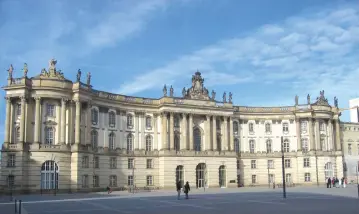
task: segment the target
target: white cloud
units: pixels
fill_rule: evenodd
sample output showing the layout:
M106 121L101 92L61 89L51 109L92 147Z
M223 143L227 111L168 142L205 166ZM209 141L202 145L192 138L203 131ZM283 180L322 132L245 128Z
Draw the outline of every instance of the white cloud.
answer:
M224 85L233 84L244 81L252 81L259 84L280 81L287 81L289 89L286 93L294 95L311 93L314 98L323 88L331 101L335 94L342 101L341 105L348 105L343 101L358 93L359 65L359 9L350 5L341 5L343 6L329 8L309 14L302 14L296 17L291 17L281 23L273 25L266 25L255 30L246 37L225 40L180 57L161 68L151 70L129 83L125 84L118 90L122 93L134 93L153 88L158 88L165 82L173 82L185 78L197 68L210 71L203 76L213 85Z

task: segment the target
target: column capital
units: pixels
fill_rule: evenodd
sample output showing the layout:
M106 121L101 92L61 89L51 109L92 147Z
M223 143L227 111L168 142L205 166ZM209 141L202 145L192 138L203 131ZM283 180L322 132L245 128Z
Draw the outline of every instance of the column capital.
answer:
M24 102L26 101L26 96L21 96L19 97L23 103Z
M40 102L42 98L41 96L37 96L33 97L36 102Z
M81 101L78 99L74 100L71 101L74 102L76 105L81 104Z
M207 120L210 120L211 116L212 115L207 114L205 115Z
M182 117L187 117L188 113L184 112L185 113L181 113Z
M135 115L138 116L144 116L145 115L145 111L135 111Z
M173 117L175 113L173 112L169 112L170 116Z
M158 117L159 114L157 113L153 113L153 117Z
M5 96L4 98L8 104L9 103L11 102L11 97L7 96Z
M62 103L66 104L69 100L68 98L62 97L61 100Z

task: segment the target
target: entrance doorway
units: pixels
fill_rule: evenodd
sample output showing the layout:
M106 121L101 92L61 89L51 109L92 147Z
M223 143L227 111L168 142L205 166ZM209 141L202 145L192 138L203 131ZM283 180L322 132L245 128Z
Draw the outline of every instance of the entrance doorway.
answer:
M226 187L226 169L224 165L221 165L219 168L219 185L222 189L222 187Z
M177 184L179 180L180 181L182 188L184 185L184 167L182 165L178 165L180 166L177 166L176 171L176 182Z
M206 165L205 163L201 163L197 165L196 170L196 184L197 188L204 188L206 186L207 182L207 172Z

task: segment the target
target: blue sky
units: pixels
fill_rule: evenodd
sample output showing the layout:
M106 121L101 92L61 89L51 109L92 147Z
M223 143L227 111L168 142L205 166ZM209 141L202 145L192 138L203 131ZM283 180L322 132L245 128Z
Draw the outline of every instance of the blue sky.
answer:
M139 96L161 97L163 84L174 85L175 94L180 95L182 88L190 86L191 75L198 69L205 79L205 85L210 90L215 89L219 100L224 91L233 92L233 101L238 105L263 106L294 105L294 96L298 93L300 102L304 103L309 92L313 99L319 95L319 91L323 89L329 101L333 104L333 97L338 96L340 107L347 107L349 98L358 97L359 61L359 10L357 1L305 0L298 1L286 0L123 0L78 0L74 1L28 0L0 0L0 66L2 74L1 83L5 86L8 66L13 63L16 77L22 75L21 69L25 61L29 66L29 76L38 75L43 67L48 67L48 60L54 57L58 60L57 68L62 70L67 78L75 81L77 69L92 73L92 84L96 89ZM0 99L0 128L2 132L5 119L4 100ZM349 120L346 112L341 120Z

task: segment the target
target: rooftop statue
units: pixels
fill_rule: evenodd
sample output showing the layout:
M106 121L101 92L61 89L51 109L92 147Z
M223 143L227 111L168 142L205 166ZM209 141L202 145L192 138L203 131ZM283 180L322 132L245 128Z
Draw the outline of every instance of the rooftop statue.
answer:
M44 78L55 79L63 80L65 79L63 73L59 70L56 69L57 60L53 59L52 58L49 62L49 67L47 72L45 68L42 69L40 76L40 78Z
M320 90L320 95L321 96L317 97L315 104L315 105L319 105L330 106L328 102L327 98L325 98L324 94L324 90L322 90L321 92Z
M334 100L334 105L337 109L338 107L338 99L335 95Z
M232 94L233 93L229 92L229 97L228 102L231 103L232 103Z
M223 103L226 103L227 102L226 97L226 92L224 92L222 97L223 99Z
M87 74L87 85L90 86L91 84L91 74L89 71Z
M212 90L211 95L212 97L210 98L214 101L215 101L216 93L214 90Z
M78 69L77 76L76 77L76 81L79 82L81 81L81 69Z
M27 79L28 68L27 63L24 63L24 67L23 70L25 79L26 77Z
M13 75L14 67L13 69L12 63L7 71L8 71L8 79L12 79Z
M170 97L173 97L174 95L174 90L171 84L170 91Z
M188 89L186 95L185 93L185 98L194 99L210 100L208 89L204 87L204 80L202 77L200 72L198 70L192 77L192 87Z
M297 94L295 97L295 105L298 105L299 101L298 103L299 97Z
M163 96L166 97L167 97L167 89L166 85L164 85L163 90Z
M310 99L310 95L308 93L307 98L307 104L310 105L311 103Z

